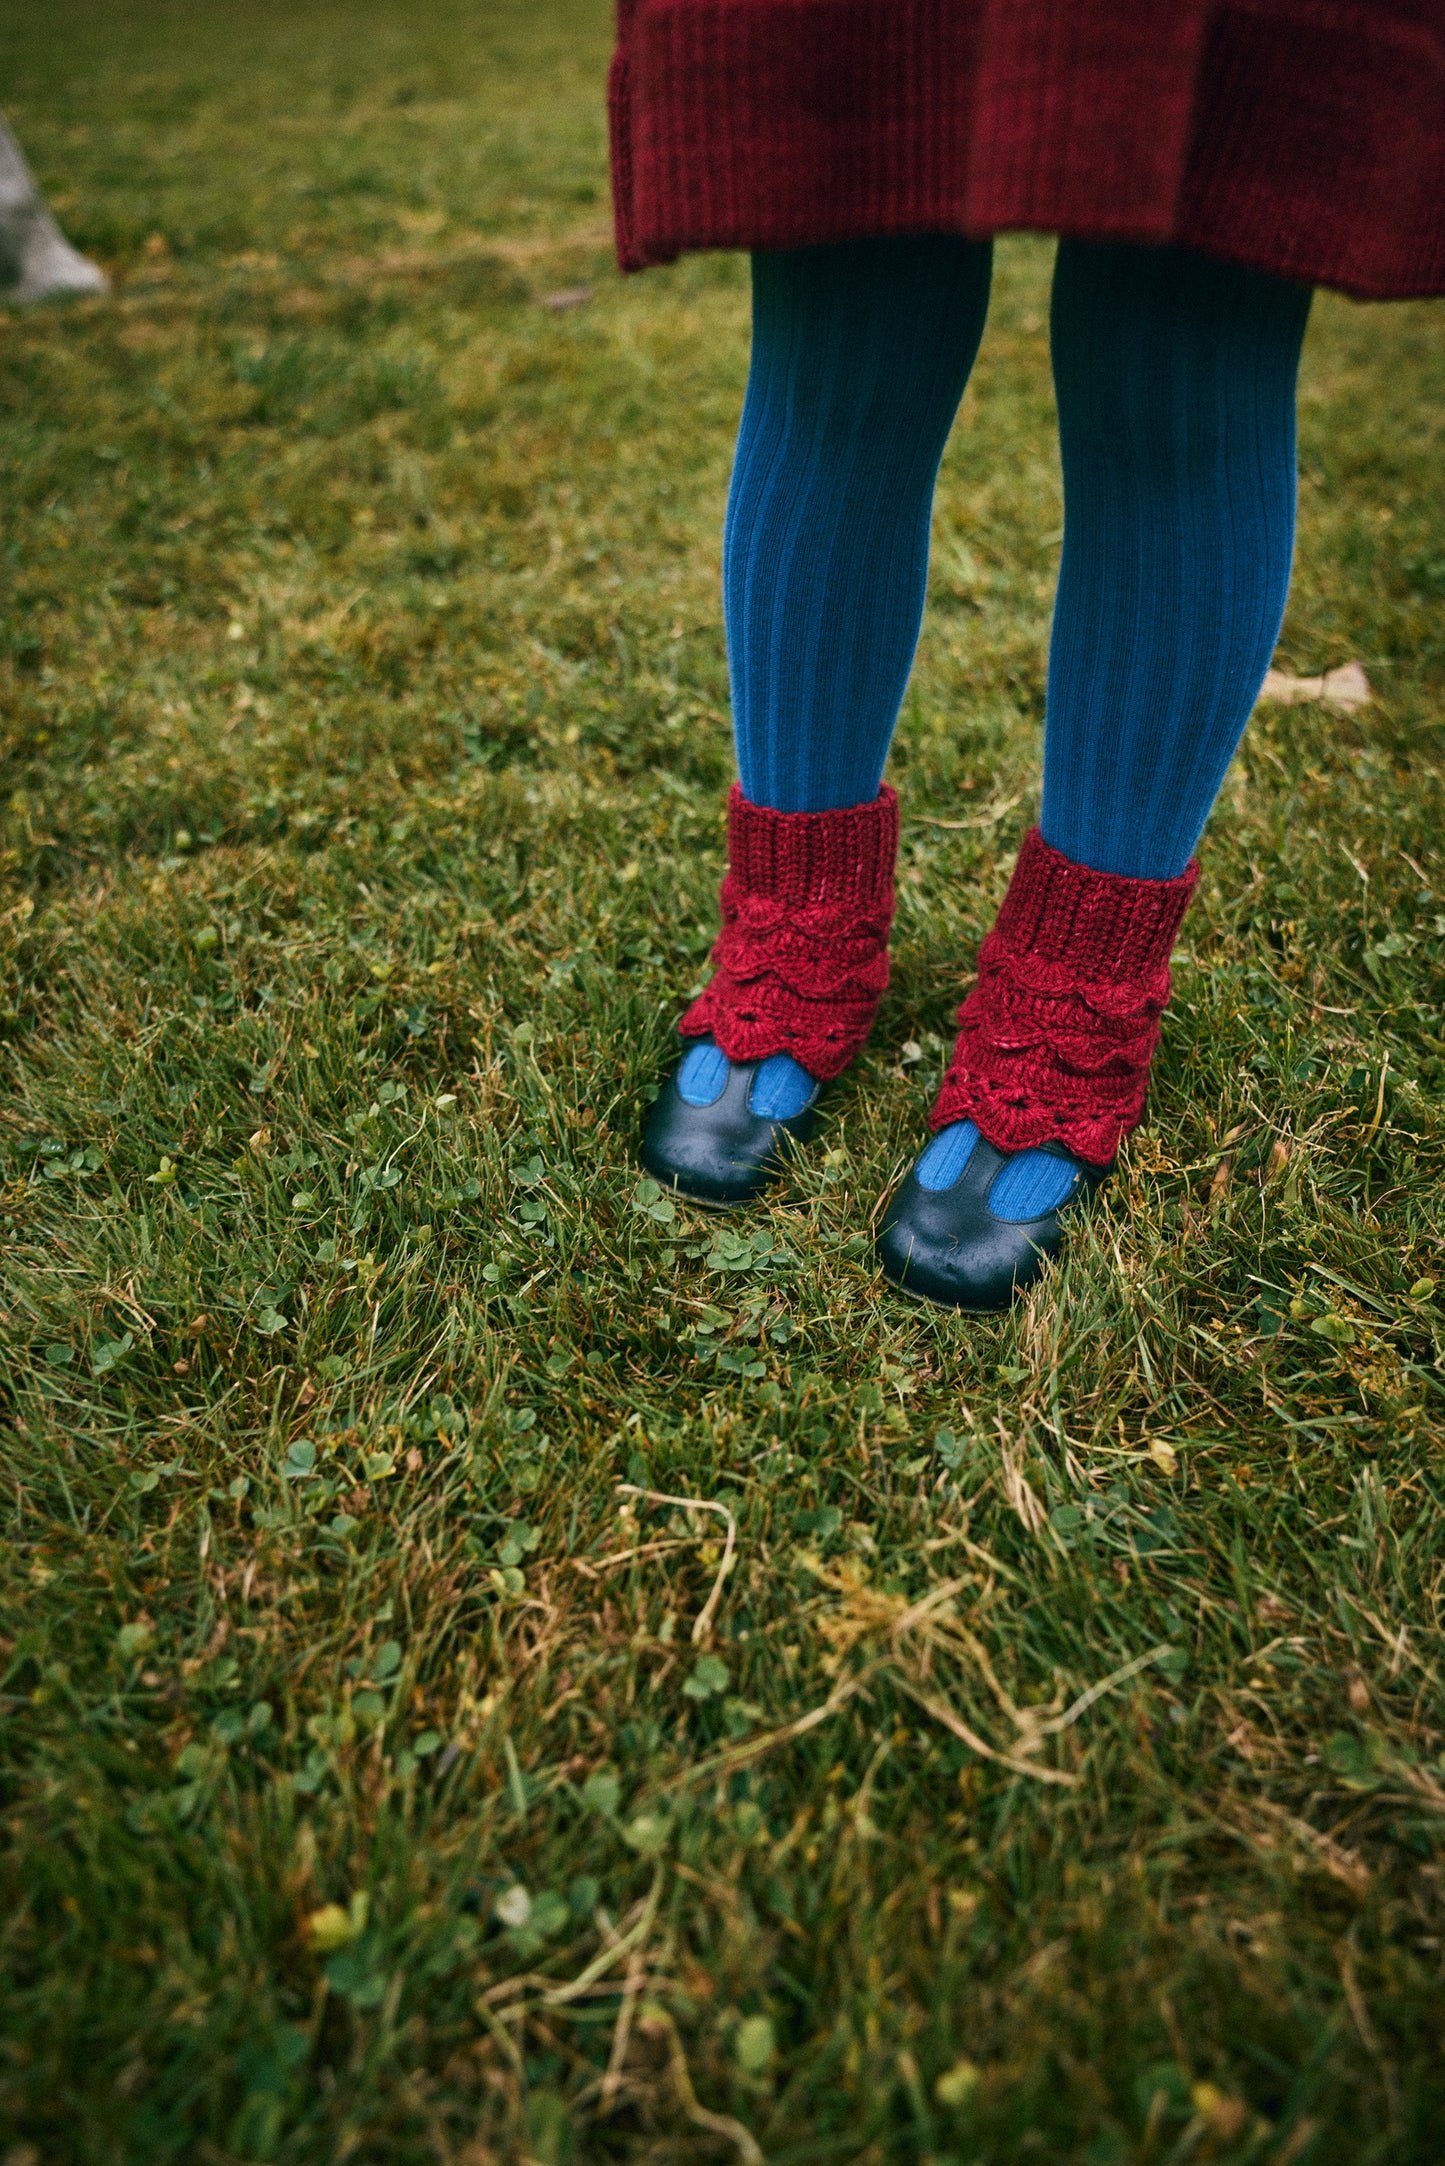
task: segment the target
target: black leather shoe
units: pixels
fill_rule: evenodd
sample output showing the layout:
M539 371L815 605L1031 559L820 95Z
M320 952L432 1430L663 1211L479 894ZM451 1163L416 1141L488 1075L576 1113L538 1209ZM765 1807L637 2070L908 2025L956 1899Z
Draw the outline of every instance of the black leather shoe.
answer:
M784 1169L785 1151L808 1140L814 1128L820 1085L805 1108L785 1118L753 1111L752 1103L762 1062L728 1063L726 1079L710 1103L689 1102L678 1089L682 1062L665 1083L647 1118L640 1153L644 1168L661 1183L697 1203L720 1209L754 1201Z
M1101 1186L1113 1168L1090 1165L1054 1142L1038 1148L1062 1164L1054 1198L1039 1209L1037 1172L1000 1179L1027 1154L1001 1152L974 1131L971 1147L964 1132L973 1124L961 1123L934 1138L892 1198L876 1244L884 1274L903 1291L946 1307L975 1312L1000 1311L1040 1275L1045 1259L1058 1254L1066 1216ZM1018 1210L1031 1210L1035 1216L1009 1216Z

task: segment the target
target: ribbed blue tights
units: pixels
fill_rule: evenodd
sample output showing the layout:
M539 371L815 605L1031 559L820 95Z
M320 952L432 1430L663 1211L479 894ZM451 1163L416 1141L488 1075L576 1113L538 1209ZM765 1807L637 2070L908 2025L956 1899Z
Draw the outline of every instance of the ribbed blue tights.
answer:
M1282 619L1294 542L1296 369L1311 297L1307 289L1178 250L1064 240L1057 251L1051 325L1065 495L1065 530L1049 669L1041 824L1047 842L1094 869L1153 878L1175 876L1189 860L1258 692ZM991 270L991 244L934 234L754 255L753 354L724 533L724 601L740 779L752 802L804 812L852 805L875 797L917 642L924 600L933 487L943 447L983 332Z
M1096 869L1162 879L1179 873L1189 858L1258 691L1282 618L1292 556L1295 486L1294 384L1309 290L1179 250L1064 240L1057 251L1051 326L1065 493L1065 529L1049 673L1042 825L1049 843ZM724 599L740 777L747 797L782 810L821 810L861 803L876 795L922 620L934 478L981 337L988 304L992 246L934 234L754 255L753 354L724 533Z
M723 555L724 602L740 780L750 801L786 811L835 809L874 799L913 659L925 600L932 501L939 462L981 338L988 306L992 246L934 234L754 255L752 360L727 511Z

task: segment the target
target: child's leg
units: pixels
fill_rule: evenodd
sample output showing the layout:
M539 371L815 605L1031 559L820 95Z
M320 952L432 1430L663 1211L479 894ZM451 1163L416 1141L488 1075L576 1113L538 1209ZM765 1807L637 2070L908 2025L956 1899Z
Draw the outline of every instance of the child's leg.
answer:
M939 459L980 340L987 308L992 247L951 236L912 236L754 256L753 352L724 535L724 598L740 778L729 812L729 865L715 979L683 1020L684 1034L700 1040L665 1087L650 1119L642 1155L652 1172L705 1201L737 1201L757 1192L774 1169L779 1128L803 1138L820 1079L837 1075L862 1045L886 979L897 802L879 783L915 648L925 596L932 497Z
M938 464L982 335L989 297L992 244L936 235L878 239L753 257L753 350L725 527L724 598L740 781L749 802L786 812L816 812L871 803L878 794L886 754L916 647L925 596L932 500Z
M1041 829L1045 840L1067 857L1098 871L1154 879L1177 877L1187 865L1259 691L1278 636L1289 583L1295 516L1295 382L1310 290L1183 251L1065 240L1057 251L1051 332L1065 490L1065 534L1050 656Z
M931 1121L939 1133L894 1202L881 1244L886 1269L916 1289L965 1306L997 1306L1058 1244L1057 1211L1090 1185L1139 1117L1169 984L1168 955L1194 879L1188 862L1264 677L1278 632L1290 575L1295 497L1294 380L1311 296L1293 285L1177 251L1065 240L1059 250L1051 321L1065 487L1065 538L1050 663L1041 831L1028 839L997 923L981 951L979 983L962 1010L959 1046Z

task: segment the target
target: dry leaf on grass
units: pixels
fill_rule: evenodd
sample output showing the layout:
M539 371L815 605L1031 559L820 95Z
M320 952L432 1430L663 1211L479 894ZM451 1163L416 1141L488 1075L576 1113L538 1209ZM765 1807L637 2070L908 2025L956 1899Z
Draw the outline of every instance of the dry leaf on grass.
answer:
M1299 677L1271 668L1266 675L1258 698L1288 705L1318 701L1348 712L1369 704L1373 696L1364 668L1358 661L1352 661L1314 677Z

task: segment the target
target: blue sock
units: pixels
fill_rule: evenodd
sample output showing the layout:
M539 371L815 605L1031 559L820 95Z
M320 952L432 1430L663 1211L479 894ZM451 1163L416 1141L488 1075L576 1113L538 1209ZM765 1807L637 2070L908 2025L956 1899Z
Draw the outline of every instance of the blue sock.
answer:
M762 1118L785 1119L799 1115L812 1101L821 1086L789 1054L776 1054L760 1063L749 1096L749 1111ZM703 1109L722 1097L732 1065L726 1055L712 1041L702 1041L691 1046L677 1070L677 1090L685 1103Z
M1050 653L1041 829L1047 843L1098 871L1155 879L1177 877L1189 861L1263 681L1280 628L1290 576L1295 514L1295 382L1310 290L1181 250L1064 240L1058 250L1053 290L1052 339L1066 505L1064 542Z
M1030 1149L1008 1159L991 1184L987 1196L987 1209L996 1217L1006 1222L1026 1223L1061 1205L1075 1189L1080 1177L1073 1163L1042 1150ZM970 1119L951 1124L937 1133L921 1153L914 1170L920 1187L931 1193L950 1189L962 1175L979 1140L979 1131Z
M753 256L753 347L724 535L724 602L740 780L749 801L787 812L846 808L874 800L917 643L926 587L932 495L939 461L984 328L991 272L991 246L946 234L828 245Z

